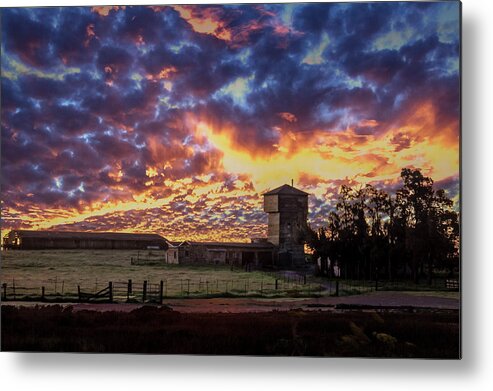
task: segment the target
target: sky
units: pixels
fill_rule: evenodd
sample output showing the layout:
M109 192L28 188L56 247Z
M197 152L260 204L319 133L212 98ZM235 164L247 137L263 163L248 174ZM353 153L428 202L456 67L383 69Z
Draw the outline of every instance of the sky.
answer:
M74 7L1 9L1 192L3 233L13 229L43 229L159 233L171 240L206 240L247 241L251 237L266 236L267 215L263 212L262 193L293 180L296 187L309 193L309 223L314 227L323 225L342 184L358 187L368 183L391 192L400 186L399 177L402 167L420 168L458 204L459 176L460 92L459 57L459 2L413 3L355 3Z

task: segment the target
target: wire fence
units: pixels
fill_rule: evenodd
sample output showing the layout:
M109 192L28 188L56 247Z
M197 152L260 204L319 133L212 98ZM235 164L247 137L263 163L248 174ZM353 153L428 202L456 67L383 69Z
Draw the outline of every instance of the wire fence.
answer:
M420 286L402 282L375 281L365 280L340 280L342 279L312 281L302 274L294 274L286 275L272 274L271 278L261 279L170 279L155 281L147 280L136 282L130 279L126 281L111 281L102 285L100 281L92 284L66 285L64 281L51 280L41 286L33 286L26 282L13 280L9 283L2 283L1 298L5 301L15 300L28 301L67 302L154 302L161 303L167 298L201 298L224 297L256 297L265 298L288 297L313 297L357 295L376 291L403 290L422 290ZM440 290L459 291L459 280L448 279L443 281L440 286L431 287L434 290Z
M216 279L212 280L198 279L175 279L156 281L147 281L135 282L131 280L110 282L103 286L99 283L73 286L66 286L63 280L56 287L53 283L41 286L29 286L29 284L13 280L10 284L2 283L2 300L51 301L79 301L83 302L92 301L123 302L161 302L166 298L196 298L219 297L311 297L365 293L374 290L370 283L361 283L357 285L336 281L328 281L324 283L307 282L306 279L279 278L277 279L256 280L242 279Z

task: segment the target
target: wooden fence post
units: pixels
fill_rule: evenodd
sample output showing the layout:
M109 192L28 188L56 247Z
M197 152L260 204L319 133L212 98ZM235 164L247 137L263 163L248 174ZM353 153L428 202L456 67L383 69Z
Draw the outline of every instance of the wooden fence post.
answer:
M81 302L81 298L80 285L77 286L78 290L78 301Z
M127 291L127 302L129 301L130 297L131 294L132 296L132 280L130 279L128 280Z
M159 304L163 305L163 292L164 284L162 280L160 282L160 287L159 300Z
M278 279L276 279L275 282L275 290L278 290Z
M108 283L109 293L109 302L112 303L113 301L113 286L112 282L110 282Z
M306 285L306 274L304 274L303 277L303 284Z
M145 302L147 298L147 281L146 279L143 283L143 296L142 301Z
M41 288L41 300L44 301L45 299L45 288L43 285Z
M335 296L339 296L339 280L336 280L336 287Z
M2 300L6 300L7 298L7 284L5 283L2 284L3 289L3 293Z

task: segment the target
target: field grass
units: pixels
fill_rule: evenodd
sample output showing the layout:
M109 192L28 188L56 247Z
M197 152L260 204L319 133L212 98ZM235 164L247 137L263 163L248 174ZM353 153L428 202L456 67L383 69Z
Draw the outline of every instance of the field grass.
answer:
M288 296L308 294L311 290L319 291L318 280L311 281L306 285L290 284L283 280L278 281L278 292L275 292L276 275L260 271L247 272L242 269L232 269L226 265L211 265L189 266L159 263L135 265L131 263L131 258L147 256L147 251L101 250L40 250L36 251L2 251L1 283L7 283L10 290L16 285L18 295L26 294L39 295L41 286L45 287L46 295L58 293L67 296L76 296L78 284L83 292L96 292L107 286L109 281L114 283L115 297L126 295L126 284L129 279L133 281L134 291L142 290L143 281L146 280L151 290L155 289L160 280L165 281L165 297L189 297L209 296L226 294L230 296ZM23 292L20 287L31 288Z
M7 283L7 298L20 300L38 300L41 296L41 287L45 287L45 298L49 301L73 301L78 298L78 285L83 293L95 293L108 286L108 282L112 281L114 300L120 302L127 300L127 282L131 279L133 292L128 299L135 301L142 301L143 282L147 280L147 290L150 296L158 297L160 280L164 282L163 297L263 297L267 298L286 297L309 297L335 295L337 289L339 296L345 296L370 292L375 290L375 281L350 280L332 281L308 274L305 285L299 275L288 272L284 274L268 272L259 270L247 272L240 268L232 269L227 265L186 265L164 264L164 253L159 251L115 250L39 250L35 251L1 251L1 283ZM437 291L441 291L440 297L458 298L458 292L444 292L438 286L416 285L410 282L397 282L387 283L379 282L379 290L418 291L420 295L428 294L437 296ZM137 264L130 261L137 258L146 259L151 262Z

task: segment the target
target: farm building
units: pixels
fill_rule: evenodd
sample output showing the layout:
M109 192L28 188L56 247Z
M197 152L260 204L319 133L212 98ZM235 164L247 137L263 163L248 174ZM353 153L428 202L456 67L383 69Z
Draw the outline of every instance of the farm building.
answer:
M272 266L275 260L275 246L266 241L257 241L250 243L228 242L203 242L185 241L178 245L178 259L180 264L223 264L243 266L250 265L265 267Z
M182 242L167 241L168 249L167 247L166 254L166 263L169 264L178 264L179 262L179 246Z
M205 242L185 241L181 243L169 243L167 259L169 263L192 264L201 264L205 263L216 264L253 265L259 267L299 267L305 265L304 244L304 233L307 227L308 205L308 195L309 194L286 184L264 194L264 211L268 213L268 237L252 239L250 243L216 242Z
M168 246L166 239L159 235L155 234L111 233L113 232L83 232L51 231L12 230L3 239L3 249L23 249L27 250L36 249L159 249L166 250Z

